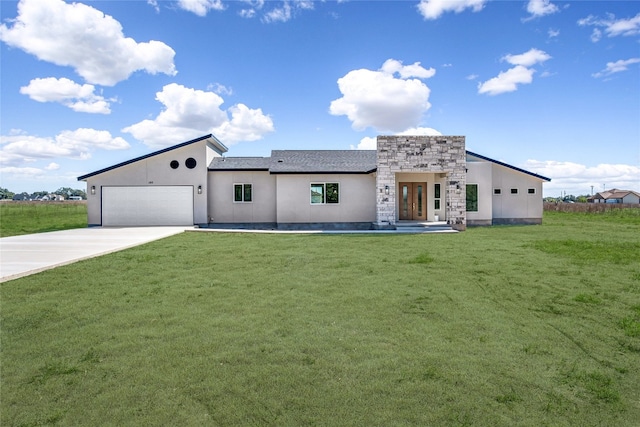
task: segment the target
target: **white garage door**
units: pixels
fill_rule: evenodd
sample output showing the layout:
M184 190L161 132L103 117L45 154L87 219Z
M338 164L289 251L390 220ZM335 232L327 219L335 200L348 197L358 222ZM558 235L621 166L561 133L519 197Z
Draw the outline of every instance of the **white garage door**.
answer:
M102 226L154 226L193 225L193 186L135 186L133 187L102 187Z

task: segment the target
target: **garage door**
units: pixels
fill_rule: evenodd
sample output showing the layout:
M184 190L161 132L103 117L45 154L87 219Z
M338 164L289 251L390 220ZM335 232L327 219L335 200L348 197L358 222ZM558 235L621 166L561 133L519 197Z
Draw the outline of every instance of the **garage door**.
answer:
M193 186L134 186L132 187L102 187L102 226L154 226L193 225Z

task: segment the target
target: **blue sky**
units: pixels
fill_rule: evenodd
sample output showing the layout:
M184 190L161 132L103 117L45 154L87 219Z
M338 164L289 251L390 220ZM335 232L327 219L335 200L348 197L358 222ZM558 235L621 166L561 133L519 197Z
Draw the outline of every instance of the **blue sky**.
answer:
M234 1L216 0L144 1L1 0L0 5L0 170L1 186L15 192L84 187L77 176L212 132L229 148L228 156L268 156L272 149L342 149L375 148L375 135L399 133L465 135L468 150L553 178L545 187L545 196L587 194L615 187L640 191L640 1L545 1L432 0L412 1Z

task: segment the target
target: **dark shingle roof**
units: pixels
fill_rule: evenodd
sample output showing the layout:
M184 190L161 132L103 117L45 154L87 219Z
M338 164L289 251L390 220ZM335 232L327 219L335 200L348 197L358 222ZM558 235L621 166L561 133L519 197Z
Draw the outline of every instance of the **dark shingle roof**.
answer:
M377 168L377 152L374 150L273 150L271 157L270 173L369 173L374 172Z
M236 157L214 158L210 164L208 170L213 171L230 171L241 170L254 171L261 170L268 171L273 174L320 173L370 173L376 170L377 155L375 150L273 150L270 157Z
M269 170L270 158L260 157L218 157L213 159L208 168L211 171L222 171L245 170L262 170L266 171Z

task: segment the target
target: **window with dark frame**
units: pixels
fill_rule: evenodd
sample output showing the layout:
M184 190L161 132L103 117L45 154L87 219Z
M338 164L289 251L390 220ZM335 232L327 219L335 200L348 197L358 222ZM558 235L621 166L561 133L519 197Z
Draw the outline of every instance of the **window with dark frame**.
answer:
M440 210L441 187L441 183L435 183L434 186L434 210Z
M501 189L499 188L494 188L494 193L492 194L497 195L501 195Z
M478 184L466 184L466 212L478 212Z
M510 193L516 195L514 194L518 194L518 189L516 188L511 188L510 191Z
M530 188L527 190L528 194L536 194L536 192L535 188Z
M244 183L245 184L234 184L234 202L239 203L247 203L252 202L252 184L248 184Z
M310 188L310 200L311 204L339 204L339 183L311 183Z

